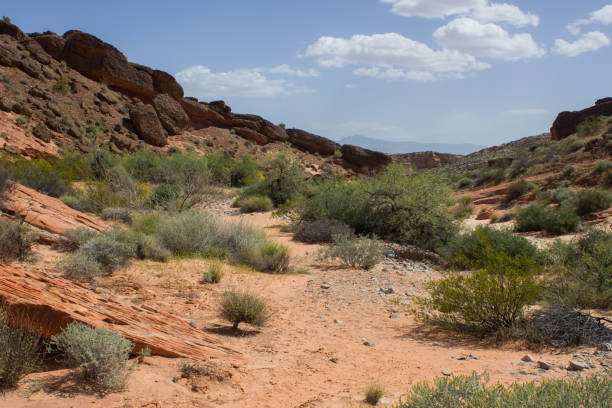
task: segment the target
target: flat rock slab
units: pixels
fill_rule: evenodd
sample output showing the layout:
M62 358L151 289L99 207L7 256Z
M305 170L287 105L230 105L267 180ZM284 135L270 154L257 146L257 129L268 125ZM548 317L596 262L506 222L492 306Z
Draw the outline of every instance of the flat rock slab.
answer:
M38 331L43 337L48 338L58 333L71 322L78 321L97 327L103 327L120 332L126 338L134 343L136 352L145 347L149 347L153 355L188 358L196 360L206 360L212 357L241 357L240 353L226 347L217 339L190 325L187 321L144 305L138 306L111 296L97 294L86 286L39 270L25 270L0 264L0 299L4 300L11 309L24 313L10 313L11 316L27 315L27 322L13 321L11 323L29 330Z
M86 228L100 231L108 228L106 224L86 214L71 208L58 199L42 194L32 189L14 182L14 187L0 202L0 210L14 216L18 216L24 219L27 223L49 232L57 234L63 234L66 230L76 228Z

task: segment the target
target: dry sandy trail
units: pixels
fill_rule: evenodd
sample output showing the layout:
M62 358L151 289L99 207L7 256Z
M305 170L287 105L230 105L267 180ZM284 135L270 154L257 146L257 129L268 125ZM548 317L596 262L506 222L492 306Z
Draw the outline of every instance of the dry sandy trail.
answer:
M487 371L494 382L508 383L574 375L563 369L545 371L519 360L527 351L506 346L503 350L493 345L430 331L417 325L410 313L413 295L421 293L422 283L438 275L424 264L409 263L408 267L381 264L372 271L360 271L320 266L314 256L319 246L298 243L291 240L291 234L280 232L278 225L282 222L266 213L242 218L264 228L271 239L289 246L294 263L309 273L280 276L258 273L227 265L225 278L217 285L204 285L197 282L210 261L199 259L182 259L163 264L141 260L101 281L98 291L110 291L135 303L144 303L180 316L209 332L222 337L226 345L243 352L246 359L239 361L217 361L220 370L225 378L221 381L207 377L193 381L179 378L178 360L149 356L142 365L134 364L125 392L99 397L82 393L63 380L66 371L54 371L29 375L17 390L0 397L0 407L247 407L358 407L363 403L363 389L373 381L382 385L390 402L395 404L412 384L440 376L443 369L459 375ZM232 288L246 289L268 300L272 314L269 323L259 331L248 331L236 337L217 316L217 305L222 292ZM565 366L577 350L568 353L550 352L532 353L536 358ZM394 294L382 294L378 289L393 286ZM472 354L478 358L458 359Z

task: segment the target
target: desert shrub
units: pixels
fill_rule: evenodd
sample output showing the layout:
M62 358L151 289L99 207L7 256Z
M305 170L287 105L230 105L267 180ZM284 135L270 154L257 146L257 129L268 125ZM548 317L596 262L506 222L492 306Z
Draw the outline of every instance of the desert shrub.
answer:
M536 278L538 268L534 259L524 256L512 257L502 252L496 252L490 244L483 251L484 264L482 269L469 273L448 271L443 278L430 282L427 286L430 298L421 297L416 301L427 313L426 318L432 322L448 326L455 329L475 331L489 333L511 327L522 318L525 306L533 302L540 291Z
M568 304L581 307L612 308L612 233L600 230L591 230L583 237L568 244L557 241L549 250L550 268L554 278L550 286L550 290L556 298Z
M165 262L169 259L171 255L170 251L163 246L156 237L149 235L143 234L139 234L136 241L137 247L136 251L138 259L145 259L152 260L158 262Z
M499 230L486 226L484 226L467 233L459 235L440 251L441 255L448 259L452 266L459 269L482 268L486 265L487 260L486 256L490 254L504 253L512 258L520 257L522 256L531 259L536 259L538 251L536 247L523 237L513 235L509 230Z
M447 207L454 202L448 183L443 175L430 172L415 172L408 175L402 165L390 165L378 176L350 182L339 176L321 180L316 180L309 184L295 201L295 208L300 221L314 220L324 217L337 219L353 227L358 234L367 235L374 234L384 239L414 245L427 249L434 249L445 244L457 231L457 224Z
M509 167L509 174L511 178L515 178L524 173L529 167L529 160L530 156L528 151L523 151L519 153L517 158L513 161Z
M145 234L152 234L156 233L161 219L157 214L139 214L132 218L131 226L134 231L138 233Z
M42 159L37 159L27 160L23 158L17 158L12 162L3 164L11 167L11 179L44 194L57 198L65 194L69 194L71 190L65 181L52 166L49 161Z
M601 118L593 116L587 118L577 126L577 135L582 138L598 135L597 134L602 131L605 125L605 121Z
M294 239L301 242L310 243L332 243L334 235L350 236L354 235L354 230L349 226L343 222L332 218L323 217L318 219L299 222L295 227Z
M506 202L510 202L519 198L526 194L534 189L534 185L523 180L514 183L509 186L508 191L506 195Z
M83 256L92 260L100 264L102 268L105 272L110 272L120 266L124 265L131 258L136 256L135 250L133 246L125 242L120 241L115 237L111 235L104 235L100 234L87 242L81 247L79 251Z
M90 255L79 251L75 253L71 254L64 258L59 263L59 267L63 272L64 276L70 279L82 281L90 281L97 277L103 275L102 265Z
M568 166L565 166L561 173L559 177L562 179L568 179L574 174L575 170L576 170L574 166L570 165L566 165Z
M11 186L11 180L10 182L11 173L10 169L2 166L0 166L0 197L1 199L3 195L10 190Z
M562 141L562 152L565 154L570 154L575 152L581 149L585 146L586 142L584 140L580 140L574 137L569 137Z
M127 361L132 348L132 343L117 332L102 328L95 328L79 322L72 322L61 333L51 338L49 343L51 347L60 351L66 363L73 367L77 368L77 375L79 379L90 386L95 390L101 392L118 391L124 388L127 375Z
M64 78L60 78L55 82L53 86L53 90L57 92L64 93L68 90L68 81Z
M593 173L598 174L600 174L612 169L612 161L606 160L601 160L596 163L593 167Z
M273 204L270 198L266 196L255 195L251 196L247 196L239 198L233 205L237 207L244 213L263 212L269 211L273 208Z
M224 274L223 270L223 266L221 262L214 262L210 264L210 265L207 271L203 273L201 281L204 283L210 283L215 284L220 282Z
M258 255L258 250L266 241L266 237L263 230L244 222L229 222L216 220L216 234L213 246L224 250L228 252L234 261L243 263L252 266Z
M245 189L242 196L257 195L264 195L269 197L275 206L283 204L292 199L302 190L306 178L304 170L299 160L288 151L284 149L271 159L266 165L267 169L265 173L265 177L257 183Z
M563 234L575 231L579 225L580 219L568 206L562 206L557 210L546 207L539 203L533 203L527 207L517 210L516 215L516 230L520 232L537 231L545 231L554 234Z
M577 195L576 191L572 189L565 187L558 187L552 194L551 201L556 204L562 205L563 204L570 204L573 202Z
M576 212L580 215L585 215L591 213L608 209L612 203L612 195L610 192L602 190L581 190L578 194L575 204Z
M122 162L123 165L133 177L140 181L151 182L160 182L162 179L162 166L161 162L162 160L161 156L150 150L146 149L141 149L137 151L127 154Z
M490 219L491 224L507 222L513 220L515 216L515 214L511 212L508 212L501 215L493 214Z
M371 384L366 388L365 393L365 401L370 404L372 405L376 405L383 396L384 395L384 391L382 387L380 385L376 384Z
M253 160L250 156L245 156L239 161L231 165L230 170L230 182L232 186L241 187L254 184L261 180L259 169L258 165Z
M182 256L195 254L204 252L208 248L214 245L217 234L217 225L214 219L208 213L201 211L189 211L171 216L161 217L157 229L157 235L161 242L172 254Z
M179 187L173 184L161 183L156 185L149 199L152 207L156 207L169 208L171 204L179 197L180 193Z
M289 259L288 248L283 245L270 242L265 242L259 247L257 256L249 264L249 265L260 271L279 274L286 273L289 268Z
M14 222L0 218L0 261L7 262L16 260L23 261L27 260L32 255L32 246L34 239L29 227L25 224Z
M456 187L459 189L463 189L471 186L473 181L471 178L467 177L463 177L456 183Z
M268 319L269 315L266 303L254 295L244 292L228 291L223 294L220 311L220 314L222 318L232 323L234 329L237 329L240 323L246 323L255 326L263 326Z
M76 228L74 229L69 229L64 232L63 236L65 239L63 246L66 250L74 251L78 249L82 246L87 242L98 235L98 232L94 230L85 228Z
M128 208L120 207L111 207L107 208L104 208L101 215L104 220L108 220L119 221L126 223L130 223L132 218L131 212Z
M474 209L473 202L473 198L469 196L464 196L460 198L455 206L451 208L451 213L457 218L461 219L469 217L473 213Z
M494 184L498 184L504 180L504 170L500 168L494 168L488 169L483 171L479 174L474 182L474 186L480 186L486 183Z
M66 205L76 210L85 212L89 211L93 211L91 204L87 196L83 194L66 194L59 197L60 201L61 201Z
M37 370L41 365L41 356L40 352L41 340L40 336L10 325L8 317L8 307L3 305L0 309L0 391L9 388L15 387L20 380L27 375Z
M349 236L335 235L333 244L327 248L322 249L319 254L320 261L333 261L337 259L344 265L348 267L368 270L372 268L382 261L384 256L384 251L378 239L374 238L361 237L356 239Z
M608 376L597 376L547 380L540 382L515 383L507 387L500 384L488 386L488 375L479 375L475 373L470 376L457 376L437 378L433 384L423 382L413 386L404 400L400 403L399 408L488 408L492 407L503 408L574 407L591 408L597 408L612 405L612 379Z
M30 118L26 115L22 114L18 114L15 120L16 125L21 127L25 125L30 122Z

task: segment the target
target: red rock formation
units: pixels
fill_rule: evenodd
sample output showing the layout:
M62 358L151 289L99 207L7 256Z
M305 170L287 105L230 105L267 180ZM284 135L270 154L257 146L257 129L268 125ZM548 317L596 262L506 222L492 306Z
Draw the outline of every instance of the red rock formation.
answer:
M100 231L108 228L105 224L79 211L72 209L58 199L50 197L17 183L14 183L13 189L0 200L0 210L10 215L22 217L28 223L49 232L60 234L64 233L67 229L82 228L89 228Z
M391 155L393 159L405 165L413 166L417 169L432 169L442 167L454 163L464 156L459 155L439 153L430 151L426 151L424 152L419 152L400 154L395 154Z
M559 113L552 126L550 131L552 140L561 140L576 132L578 125L590 116L599 116L603 115L607 116L612 115L612 98L603 98L598 100L594 106L580 111L569 112L567 111Z
M391 157L383 153L378 152L351 145L344 145L341 147L342 159L359 168L375 169L379 169L384 166L390 164L392 161Z
M206 360L212 356L239 357L239 353L222 345L220 341L196 328L191 327L187 321L144 305L139 306L112 296L97 294L85 286L44 271L23 270L0 264L0 298L8 304L10 311L22 311L26 313L9 313L9 321L12 316L27 315L29 322L15 321L10 322L29 330L36 331L44 337L48 338L58 333L71 322L76 321L85 323L95 327L103 327L117 331L135 344L134 353L148 346L152 354L168 357L180 357L198 360Z
M339 151L341 147L338 143L324 137L320 136L298 129L288 129L287 132L290 143L303 148L309 151L319 153L325 155L333 155L335 151Z
M15 124L16 114L4 112L0 111L0 150L4 150L10 153L36 158L44 154L57 155L59 149L54 140L46 142L36 137L31 133L20 127ZM64 138L57 134L52 135L55 139Z

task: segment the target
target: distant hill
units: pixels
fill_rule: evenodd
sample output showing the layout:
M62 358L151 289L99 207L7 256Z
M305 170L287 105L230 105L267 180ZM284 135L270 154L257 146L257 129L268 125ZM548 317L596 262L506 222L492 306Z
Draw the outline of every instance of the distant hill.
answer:
M421 142L405 141L400 142L381 140L359 135L356 135L343 138L338 142L341 144L347 144L354 145L376 151L393 154L431 151L441 153L446 153L460 155L466 155L483 149L485 146L467 143L463 144L426 143Z

